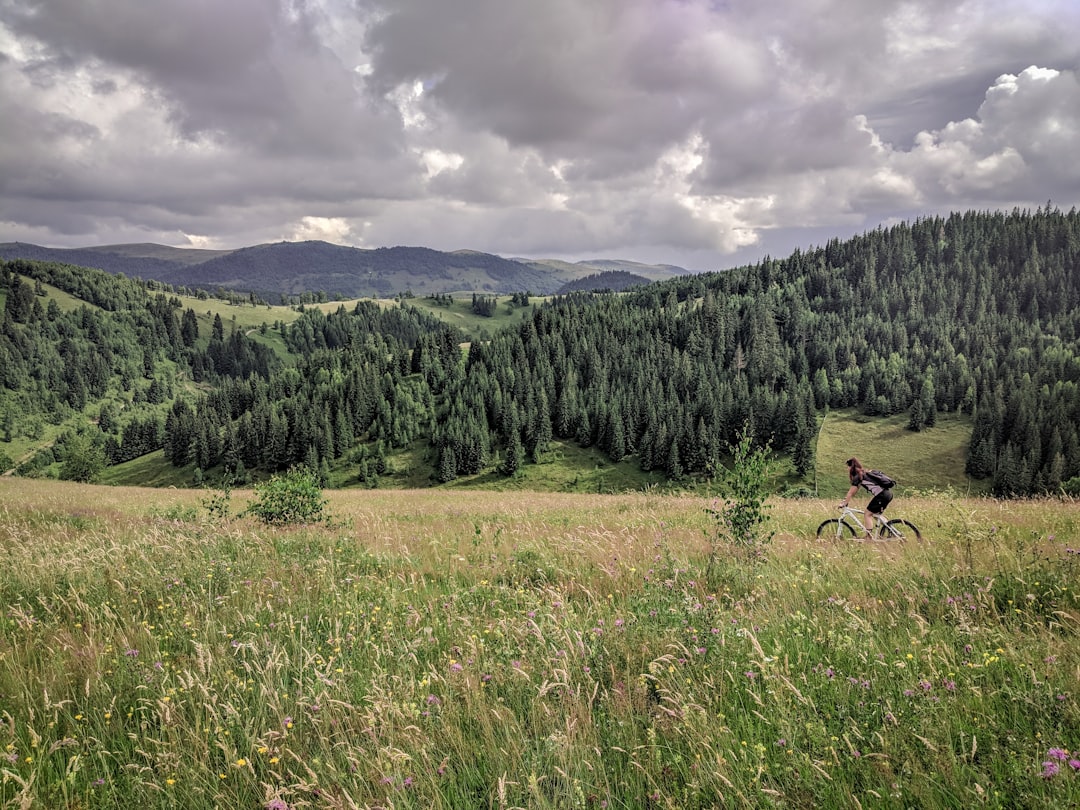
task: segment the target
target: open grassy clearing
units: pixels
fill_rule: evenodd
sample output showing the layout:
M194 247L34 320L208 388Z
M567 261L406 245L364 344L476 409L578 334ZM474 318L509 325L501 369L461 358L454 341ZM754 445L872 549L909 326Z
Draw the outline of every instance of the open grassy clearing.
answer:
M971 434L971 419L963 414L937 414L936 426L920 432L907 430L909 415L905 413L887 417L867 417L853 409L828 412L824 419L819 432L816 454L816 491L824 497L841 497L849 487L845 461L852 456L860 457L866 467L885 470L898 481L898 494L935 491L950 491L978 495L988 493L990 483L970 478L965 472L966 453Z
M0 806L197 808L664 807L1066 807L1080 804L1080 691L1078 503L905 496L902 513L922 526L928 541L908 544L820 543L809 536L834 500L772 500L770 522L778 533L764 564L746 568L725 554L710 572L706 564L716 536L707 498L649 493L612 495L438 490L326 492L335 525L274 529L234 516L251 493L233 493L230 519L207 508L213 492L93 486L7 478L0 481L0 601Z

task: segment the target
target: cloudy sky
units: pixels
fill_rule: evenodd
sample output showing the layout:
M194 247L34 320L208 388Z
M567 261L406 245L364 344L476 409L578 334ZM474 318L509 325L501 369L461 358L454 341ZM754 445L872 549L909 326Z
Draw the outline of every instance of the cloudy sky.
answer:
M66 246L143 242L222 249L279 240L319 239L357 246L422 245L444 250L470 248L511 256L630 259L714 270L923 215L957 210L1080 205L1080 2L1076 0L299 0L0 0L0 240Z

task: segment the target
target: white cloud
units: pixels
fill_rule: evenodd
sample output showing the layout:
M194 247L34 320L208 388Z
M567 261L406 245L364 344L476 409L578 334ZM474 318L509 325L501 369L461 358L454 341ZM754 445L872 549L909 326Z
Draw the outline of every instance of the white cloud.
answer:
M320 240L340 244L348 244L352 242L352 235L353 229L349 220L342 217L327 217L305 216L285 236L285 241L305 241Z

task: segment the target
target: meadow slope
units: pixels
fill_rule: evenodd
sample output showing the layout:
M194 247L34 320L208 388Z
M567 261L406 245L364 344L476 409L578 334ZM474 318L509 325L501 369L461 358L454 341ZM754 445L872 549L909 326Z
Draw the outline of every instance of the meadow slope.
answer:
M332 524L274 529L237 515L252 493L125 488L0 478L0 605L0 808L349 808L1064 807L1080 805L1079 504L1055 501L1002 501L939 496L897 499L896 513L921 524L924 543L822 543L811 536L818 522L834 513L834 500L772 500L768 528L777 532L764 563L740 563L719 534L707 498L653 494L602 495L383 490L326 492Z

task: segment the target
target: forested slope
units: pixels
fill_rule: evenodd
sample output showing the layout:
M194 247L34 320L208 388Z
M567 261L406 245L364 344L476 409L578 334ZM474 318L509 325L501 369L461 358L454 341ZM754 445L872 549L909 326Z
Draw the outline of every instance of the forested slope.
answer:
M962 412L974 418L967 470L1003 495L1055 491L1080 476L1080 215L1045 208L1034 212L972 213L920 220L725 272L672 279L620 294L573 293L532 308L532 315L462 354L458 332L406 305L386 309L368 301L328 314L310 309L280 332L279 354L236 329L200 333L197 319L174 298L131 281L59 265L8 262L0 279L5 302L0 330L1 415L8 439L35 421L84 412L87 424L72 446L101 448L111 463L154 445L174 464L244 476L304 463L325 472L351 469L352 478L372 483L382 474L385 452L423 442L432 483L491 470L513 476L557 440L593 447L615 461L628 459L673 478L710 474L745 424L759 441L791 456L797 474L812 470L818 418L829 408L857 408L870 416L904 413L911 430L930 430L940 412ZM89 305L65 313L30 286L38 281L75 293ZM66 439L38 464L22 465L29 475L62 456Z
M871 416L909 411L912 430L932 427L937 411L962 411L975 417L967 469L977 478L993 477L995 491L1005 494L1053 491L1080 473L1080 356L1080 216L1048 209L1008 214L968 213L905 224L728 272L657 283L625 296L567 297L538 312L531 322L470 353L465 375L450 397L453 406L437 432L443 477L473 472L487 460L474 449L509 448L510 468L553 436L597 444L614 459L635 453L644 468L662 467L670 476L707 471L748 420L758 440L793 455L797 471L810 466L816 415L824 409L857 406Z

